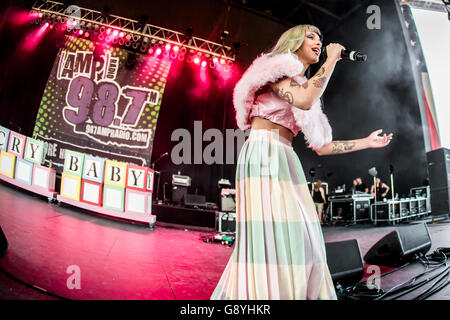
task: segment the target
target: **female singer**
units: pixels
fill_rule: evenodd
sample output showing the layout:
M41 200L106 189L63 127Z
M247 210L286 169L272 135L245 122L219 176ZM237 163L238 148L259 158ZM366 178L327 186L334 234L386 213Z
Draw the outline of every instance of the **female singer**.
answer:
M308 145L320 155L342 154L364 149L386 147L393 135L378 136L380 129L361 139L346 141L331 141L331 129L326 116L322 112L320 99L337 62L341 57L342 45L334 43L327 46L327 59L316 74L307 80L305 73L309 66L318 62L322 47L321 34L318 28L310 25L299 25L288 30L283 34L270 52L257 58L242 76L234 90L233 100L238 125L241 130L251 129L249 137L243 146L239 156L236 175L237 226L235 248L215 290L210 299L336 299L336 294L328 268L322 231L301 164L291 144L294 136L301 130L304 134Z

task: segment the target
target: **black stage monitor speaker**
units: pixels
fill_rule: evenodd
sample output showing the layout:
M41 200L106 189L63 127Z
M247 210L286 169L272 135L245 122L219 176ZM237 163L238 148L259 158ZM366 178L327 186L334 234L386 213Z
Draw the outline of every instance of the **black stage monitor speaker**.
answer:
M5 235L0 226L0 257L4 256L6 253L8 247L8 243Z
M364 260L369 264L396 267L398 267L413 260L416 254L420 253L425 254L431 249L431 240L428 228L424 222L420 224L404 227L391 232L378 241L364 256Z
M206 207L206 199L204 195L188 194L186 194L184 198L184 205L187 207Z
M364 265L357 240L353 239L344 241L325 243L328 268L329 268L332 279L335 284L339 282L341 284L351 284L359 282L362 278L364 274Z

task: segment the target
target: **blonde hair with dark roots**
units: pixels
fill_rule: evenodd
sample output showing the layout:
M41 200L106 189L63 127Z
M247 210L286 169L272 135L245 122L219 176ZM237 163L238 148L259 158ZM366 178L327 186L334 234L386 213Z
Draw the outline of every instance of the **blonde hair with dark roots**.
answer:
M276 44L266 55L273 56L279 54L287 53L289 52L293 53L297 51L301 46L304 40L305 35L307 31L316 32L320 37L322 36L320 30L316 27L312 25L299 25L289 29L282 34Z

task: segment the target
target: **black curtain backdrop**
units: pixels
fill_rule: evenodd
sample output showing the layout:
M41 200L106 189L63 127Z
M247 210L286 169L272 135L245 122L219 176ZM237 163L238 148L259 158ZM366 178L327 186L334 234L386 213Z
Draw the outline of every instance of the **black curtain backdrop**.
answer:
M368 135L371 131L381 128L386 132L394 132L394 139L388 149L368 150L346 155L319 157L306 147L301 132L294 140L294 147L299 156L308 181L319 178L328 182L331 190L345 183L348 188L355 176L361 176L367 185L372 182L367 170L375 165L381 179L389 185L389 166L393 165L396 191L400 195L408 193L411 187L421 186L426 176L426 158L418 106L411 70L402 33L393 1L372 1L366 5L377 4L381 9L381 30L369 30L366 25L368 16L365 5L346 19L336 29L324 34L324 43L339 42L349 49L358 49L368 55L368 61L361 63L339 61L324 96L324 108L333 129L333 137L340 140L360 138ZM198 90L197 75L189 64L172 68L169 76L158 121L152 156L152 163L167 151L169 155L158 162L155 169L162 172L160 182L160 200L164 183L171 181L171 175L179 172L193 178L190 192L206 195L207 201L216 202L218 198L217 182L221 178L229 179L234 185L235 165L217 165L195 164L174 166L170 158L171 149L177 142L171 142L172 131L183 127L193 133L194 121L202 121L203 134L209 128L236 129L232 101L232 90L238 77L233 78L225 85L221 85L219 80L211 78L209 89ZM114 14L137 20L144 14L150 17L148 23L182 32L189 26L193 28L196 36L218 42L221 32L225 29L230 32L229 41L240 41L242 45L237 62L238 74L242 73L257 55L269 49L287 27L233 7L228 14L224 1L206 0L190 2L178 0L146 3L130 0L126 2L114 1L74 1L77 5L101 11L108 4ZM57 52L56 40L46 36L34 51L26 54L17 49L23 38L30 29L31 25L15 26L8 23L8 15L19 8L31 8L32 1L5 1L0 4L0 101L1 111L0 124L27 135L31 135L42 94ZM308 174L310 168L316 168L315 178ZM320 29L321 23L317 20L316 24ZM210 143L205 141L203 148Z

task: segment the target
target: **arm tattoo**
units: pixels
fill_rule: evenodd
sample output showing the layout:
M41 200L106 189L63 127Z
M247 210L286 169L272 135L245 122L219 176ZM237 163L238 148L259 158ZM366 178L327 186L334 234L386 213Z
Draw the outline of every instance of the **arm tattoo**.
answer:
M293 95L290 91L283 92L285 91L281 88L280 88L276 90L276 92L280 98L286 101L291 104L295 103L294 102Z
M322 78L317 79L313 81L313 85L317 88L323 88L325 86L327 79L326 77L322 77Z
M308 87L308 81L306 81L302 84L300 84L296 81L293 79L291 79L290 86L290 87L294 87L301 86L302 88L307 89Z
M356 144L355 142L341 141L333 141L332 153L341 153L345 151L352 151Z
M319 78L325 73L325 69L326 68L322 67L321 68L317 73L315 76Z

